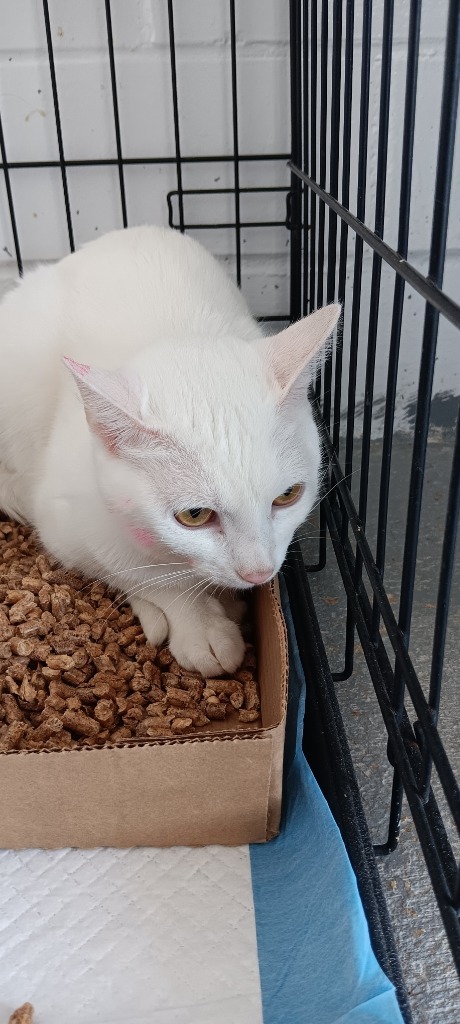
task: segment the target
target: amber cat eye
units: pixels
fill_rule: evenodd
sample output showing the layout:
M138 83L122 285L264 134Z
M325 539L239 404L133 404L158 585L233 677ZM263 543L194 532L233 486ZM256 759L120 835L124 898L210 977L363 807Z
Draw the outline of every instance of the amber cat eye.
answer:
M286 507L295 503L303 492L303 484L298 483L289 487L281 494L274 499L273 506L278 507Z
M176 520L182 525L188 527L200 527L205 525L211 521L215 515L214 509L198 507L179 511L175 515Z

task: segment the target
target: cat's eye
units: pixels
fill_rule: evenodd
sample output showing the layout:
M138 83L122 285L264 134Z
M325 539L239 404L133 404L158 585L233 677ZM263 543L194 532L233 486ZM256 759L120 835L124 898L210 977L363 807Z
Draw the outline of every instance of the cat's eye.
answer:
M273 506L278 507L286 507L295 503L301 495L303 491L303 484L298 483L289 487L281 494L274 499Z
M175 515L176 520L182 525L188 527L201 527L211 522L215 515L215 513L213 509L202 507L197 507L179 511Z

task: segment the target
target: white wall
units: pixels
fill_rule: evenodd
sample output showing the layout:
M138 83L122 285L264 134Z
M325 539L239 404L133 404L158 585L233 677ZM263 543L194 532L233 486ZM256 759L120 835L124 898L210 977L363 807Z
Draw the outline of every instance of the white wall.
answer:
M175 156L166 0L112 0L112 7L123 154L128 157ZM67 159L115 157L116 149L103 0L49 0L65 152ZM227 0L175 0L175 16L181 143L183 155L232 154L230 31ZM41 0L3 0L0 9L0 103L9 161L58 159L58 151ZM288 153L289 147L288 0L239 0L237 7L239 137L240 153ZM445 37L447 0L424 4L419 82L409 259L423 272L427 273ZM10 171L23 258L27 261L55 259L69 251L60 173L58 169ZM243 287L256 315L284 314L289 308L289 236L284 228L253 228L242 231ZM117 167L69 168L68 177L76 244L121 225ZM409 0L399 0L396 7L385 236L392 246L396 241ZM175 165L142 165L125 169L129 223L167 223L166 193L177 186ZM398 423L404 424L416 390L424 306L408 288L401 358ZM374 12L368 172L368 224L373 227L381 56L382 0L374 0ZM460 153L457 147L445 280L446 291L458 299L460 275ZM436 375L436 393L460 394L458 332L442 323ZM231 222L235 213L232 196L186 197L185 210L188 222ZM376 384L377 400L384 392L394 276L384 268ZM184 188L220 188L233 186L232 163L204 163L184 166ZM242 219L284 220L284 194L280 193L242 196ZM242 186L290 184L284 161L268 161L241 165ZM356 16L351 208L356 209L358 113L362 3L356 3ZM13 241L4 188L0 180L0 276L7 285L14 274ZM234 230L198 231L195 235L234 269ZM364 358L372 257L366 250L364 264L361 350ZM353 272L353 241L350 237L348 274ZM360 392L365 367L360 359Z

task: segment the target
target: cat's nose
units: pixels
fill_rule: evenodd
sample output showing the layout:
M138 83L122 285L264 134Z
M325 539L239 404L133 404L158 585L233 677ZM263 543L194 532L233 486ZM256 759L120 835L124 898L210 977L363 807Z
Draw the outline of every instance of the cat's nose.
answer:
M256 585L261 585L268 581L273 576L273 568L268 569L263 569L257 572L239 572L237 573L240 578L246 582Z

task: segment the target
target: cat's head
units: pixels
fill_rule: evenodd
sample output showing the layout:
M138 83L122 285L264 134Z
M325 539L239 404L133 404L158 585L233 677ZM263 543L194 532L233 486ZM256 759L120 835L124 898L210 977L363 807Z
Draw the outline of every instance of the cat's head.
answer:
M318 434L306 394L315 364L339 317L341 308L334 304L320 310L273 337L251 342L234 339L166 341L146 350L117 372L96 369L65 359L80 389L93 442L99 486L107 507L124 523L126 534L146 563L154 563L165 549L193 568L198 576L217 585L243 589L272 577L280 569L293 534L311 510L317 495L321 457Z

